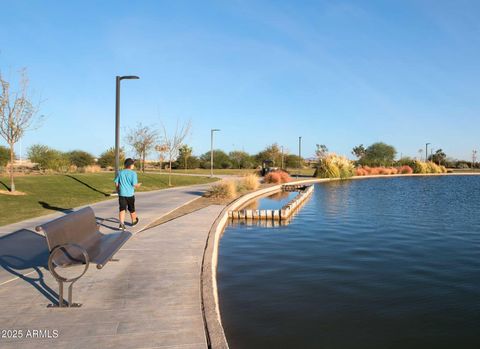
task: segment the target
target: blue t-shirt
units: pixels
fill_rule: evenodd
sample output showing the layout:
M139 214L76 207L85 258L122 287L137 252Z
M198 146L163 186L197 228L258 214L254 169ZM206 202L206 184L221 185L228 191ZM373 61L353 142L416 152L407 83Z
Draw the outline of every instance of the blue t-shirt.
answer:
M123 196L128 197L134 196L134 187L138 182L137 173L132 170L128 169L122 169L118 174L114 181L115 183L119 185L119 196Z

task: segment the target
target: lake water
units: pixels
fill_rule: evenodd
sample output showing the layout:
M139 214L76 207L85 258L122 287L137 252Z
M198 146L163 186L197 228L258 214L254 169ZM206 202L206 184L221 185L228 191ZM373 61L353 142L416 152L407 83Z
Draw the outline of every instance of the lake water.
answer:
M273 210L280 209L287 204L300 193L297 191L289 192L281 191L270 195L253 200L246 205L243 209L260 210Z
M317 184L313 195L289 225L272 228L239 225L227 228L220 243L218 279L221 314L228 341L231 349L285 348L480 348L480 176L447 176L443 177L415 177L355 180Z

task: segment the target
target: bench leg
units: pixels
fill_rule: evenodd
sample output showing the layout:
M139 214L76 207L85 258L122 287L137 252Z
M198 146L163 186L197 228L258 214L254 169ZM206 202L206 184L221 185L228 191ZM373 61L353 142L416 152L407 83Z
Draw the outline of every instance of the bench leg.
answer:
M58 304L50 304L46 307L51 308L64 308L62 307L75 308L80 307L83 305L79 303L75 303L72 301L73 295L73 285L75 281L70 283L69 287L68 288L68 302L65 302L64 297L64 282L60 280L58 280L59 288L59 297Z

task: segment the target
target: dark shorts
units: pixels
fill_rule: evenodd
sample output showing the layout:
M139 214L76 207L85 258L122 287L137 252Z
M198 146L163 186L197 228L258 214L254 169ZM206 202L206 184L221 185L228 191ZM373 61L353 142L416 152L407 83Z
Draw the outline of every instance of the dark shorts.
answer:
M122 211L126 210L128 206L128 210L130 213L134 213L135 211L135 196L128 197L120 196L119 197L119 210Z

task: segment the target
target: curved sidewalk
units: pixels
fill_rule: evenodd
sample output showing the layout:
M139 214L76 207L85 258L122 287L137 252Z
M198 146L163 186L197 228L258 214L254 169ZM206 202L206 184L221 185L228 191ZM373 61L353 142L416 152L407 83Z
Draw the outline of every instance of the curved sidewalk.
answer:
M42 330L44 335L54 335L53 329L58 331L58 338L30 338L12 339L0 338L0 348L207 348L201 304L200 287L201 264L206 240L211 226L224 207L213 205L134 235L116 255L120 262L110 262L101 270L91 267L82 279L74 285L73 300L84 304L80 309L47 309L46 305L56 298L57 284L44 267L48 253L44 239L28 229L37 224L53 218L45 216L25 222L21 230L18 224L0 228L0 266L0 329L21 330L25 338L28 330ZM143 227L175 208L199 197L207 186L203 185L138 194L138 209ZM109 218L116 218L117 204L111 200L92 205L98 218L105 219L104 233L117 224ZM33 247L37 249L36 255L25 253ZM17 233L9 234L8 230L13 228ZM10 238L20 234L18 241Z

